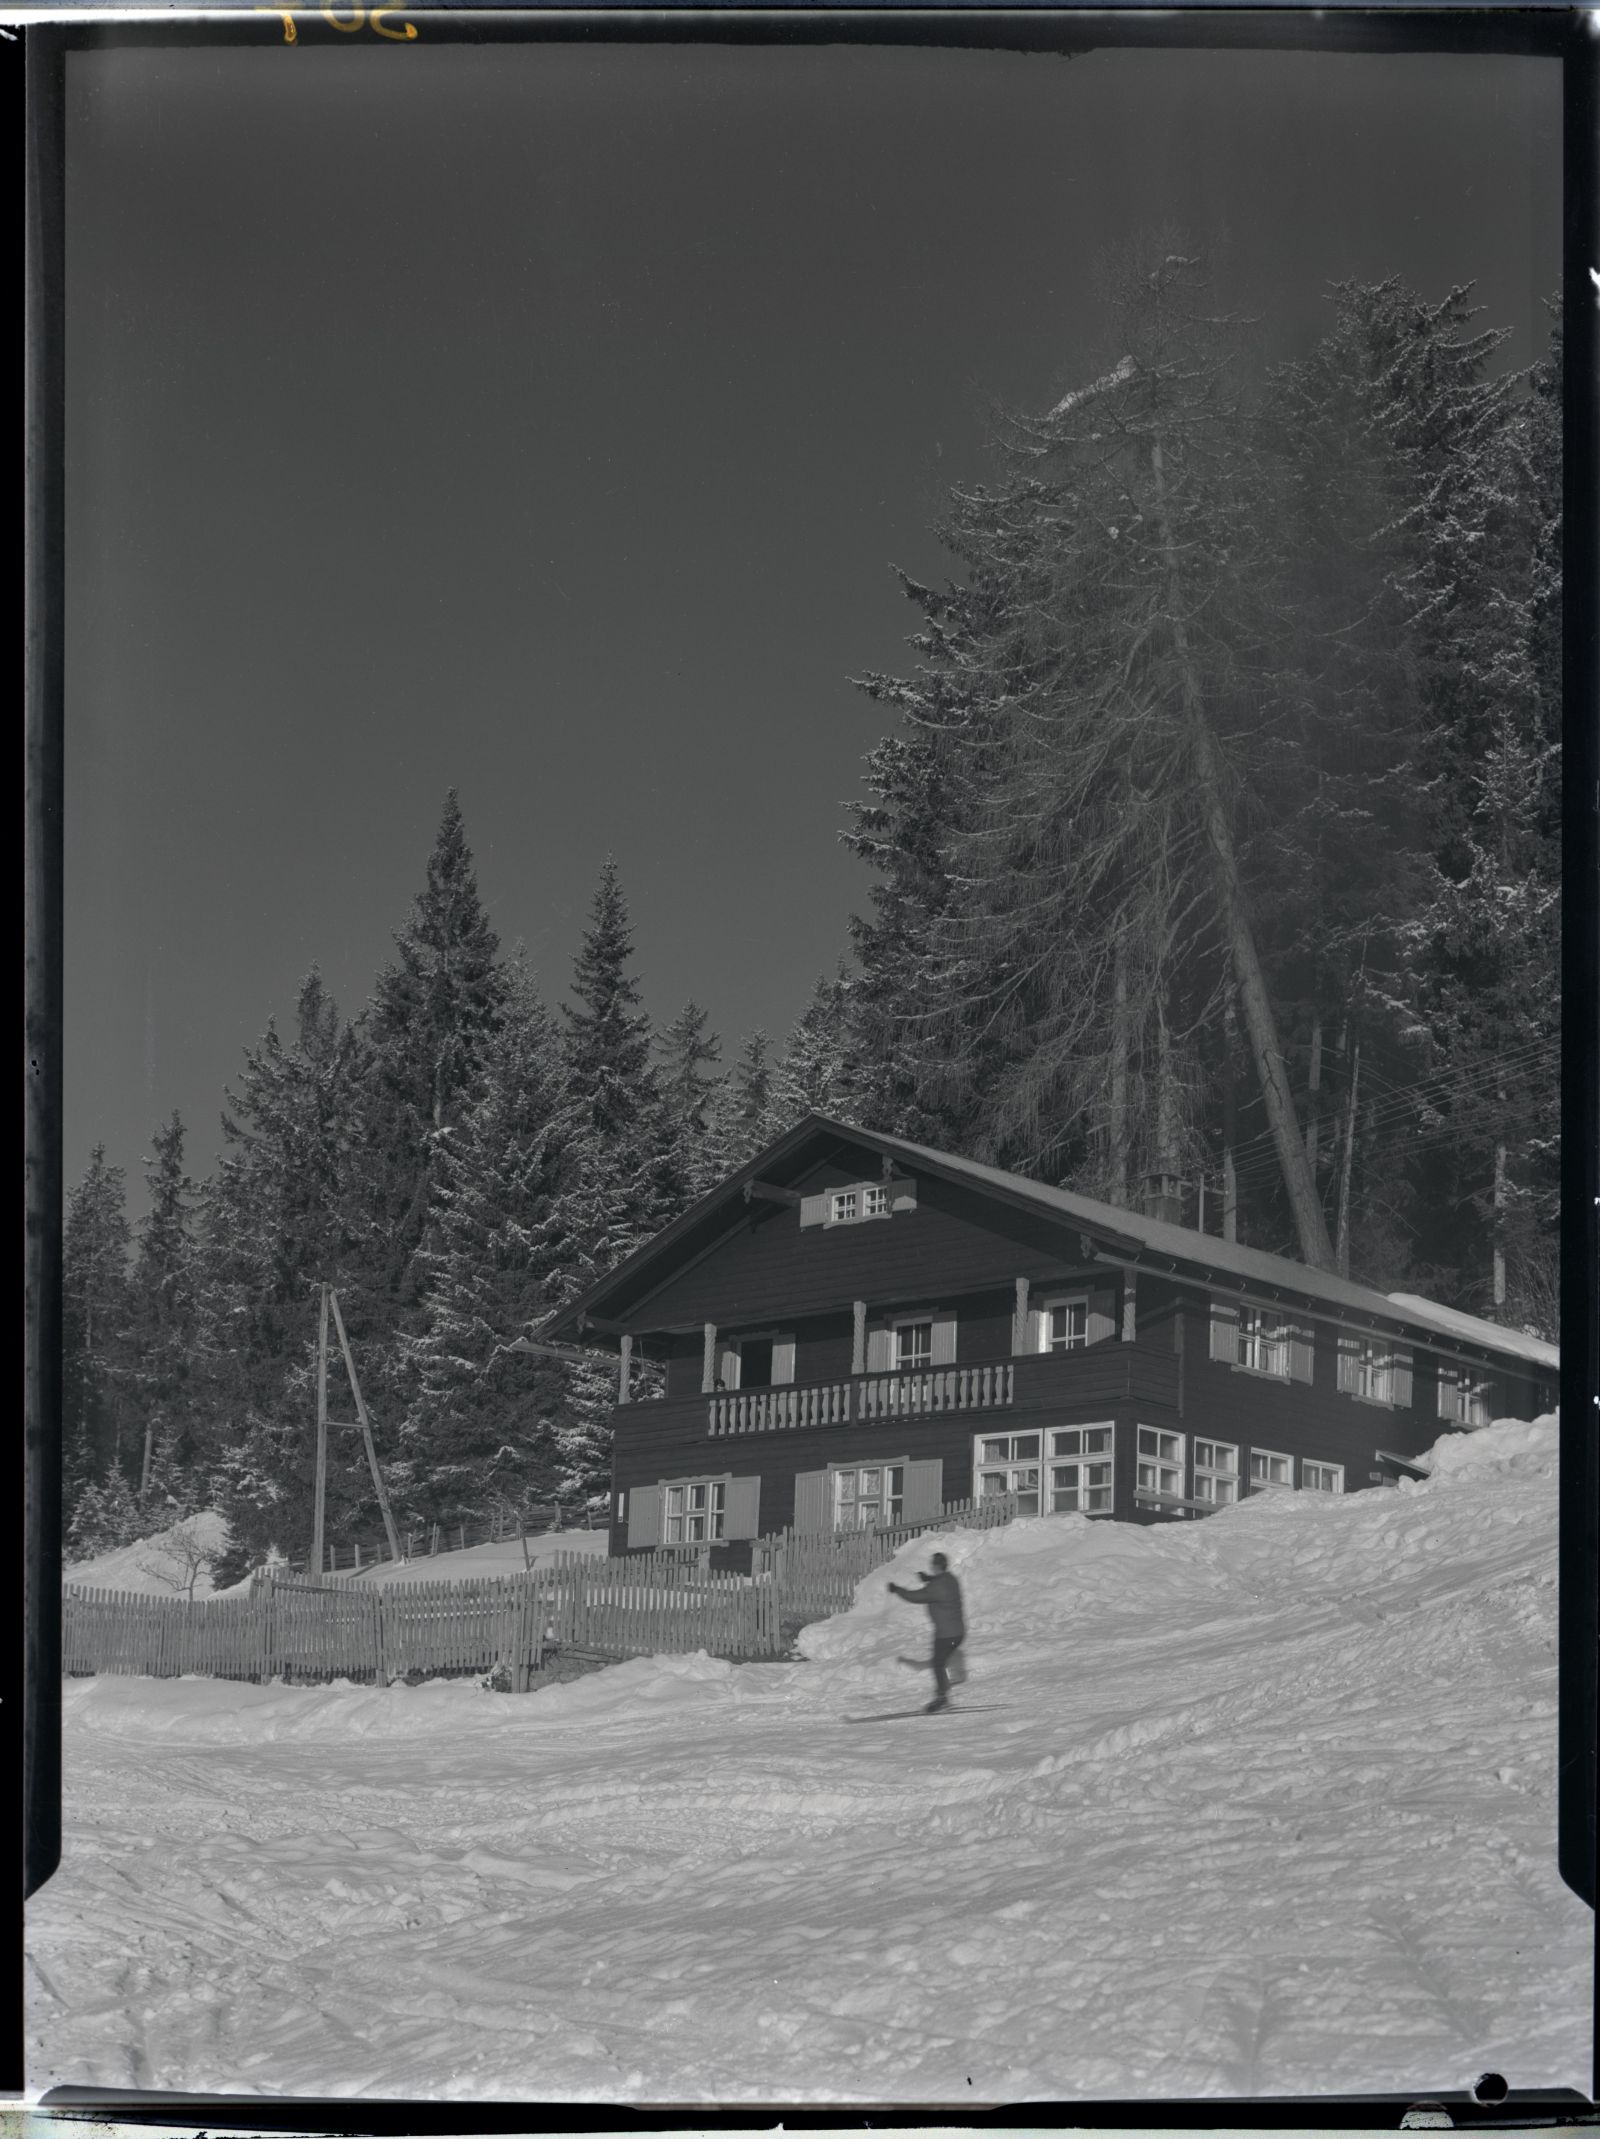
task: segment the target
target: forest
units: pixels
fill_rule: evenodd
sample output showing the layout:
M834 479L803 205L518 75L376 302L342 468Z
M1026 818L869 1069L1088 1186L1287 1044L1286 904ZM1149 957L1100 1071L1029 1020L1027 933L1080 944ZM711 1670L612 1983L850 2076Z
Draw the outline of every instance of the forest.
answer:
M756 1030L725 1046L696 1002L653 1023L635 967L623 867L604 861L565 999L551 1006L484 910L457 796L448 796L424 880L366 1003L350 1017L311 971L286 1031L269 1022L225 1094L219 1163L192 1182L176 1113L153 1134L139 1222L128 1219L126 1172L99 1146L68 1196L64 1238L64 1500L69 1559L215 1507L231 1525L226 1576L309 1537L317 1287L337 1286L396 1512L421 1523L605 1496L613 1372L509 1348L810 1107L1556 1337L1559 1156L1561 325L1529 369L1512 371L1464 287L1430 299L1396 282L1334 285L1322 339L1290 362L1260 358L1260 321L1217 315L1204 263L1166 241L1111 268L1106 343L1052 408L996 412L985 478L950 488L938 532L955 568L943 587L901 579L914 621L902 672L856 678L884 727L840 835L865 867L864 910L781 1047ZM328 1534L372 1536L379 1518L356 1435L336 1433Z

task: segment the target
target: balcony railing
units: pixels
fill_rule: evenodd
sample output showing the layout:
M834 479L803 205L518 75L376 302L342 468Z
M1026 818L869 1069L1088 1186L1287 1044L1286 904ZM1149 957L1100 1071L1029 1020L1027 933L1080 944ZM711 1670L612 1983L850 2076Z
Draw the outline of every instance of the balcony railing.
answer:
M855 1378L841 1382L718 1393L709 1398L709 1433L718 1436L871 1421L907 1416L1002 1407L1013 1402L1013 1371L1010 1361L972 1366L953 1366Z

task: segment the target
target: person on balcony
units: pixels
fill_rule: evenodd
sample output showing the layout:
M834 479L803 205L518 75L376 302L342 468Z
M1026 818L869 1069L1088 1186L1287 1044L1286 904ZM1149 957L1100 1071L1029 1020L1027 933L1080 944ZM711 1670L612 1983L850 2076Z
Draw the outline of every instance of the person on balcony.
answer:
M966 1631L960 1586L943 1553L933 1553L930 1572L921 1578L921 1586L913 1589L891 1582L888 1586L891 1593L913 1603L926 1605L930 1613L933 1638L930 1666L935 1676L936 1696L926 1705L925 1712L932 1713L947 1707L951 1678L948 1666L964 1640Z

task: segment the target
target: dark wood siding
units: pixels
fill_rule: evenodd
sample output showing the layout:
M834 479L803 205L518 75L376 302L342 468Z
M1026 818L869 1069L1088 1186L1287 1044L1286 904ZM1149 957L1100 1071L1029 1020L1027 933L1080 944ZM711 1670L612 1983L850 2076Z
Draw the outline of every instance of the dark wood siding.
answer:
M622 1406L614 1415L613 1517L616 1493L676 1478L725 1475L761 1477L762 1532L781 1530L792 1519L794 1476L836 1464L936 1457L944 1462L943 1494L948 1501L971 1497L973 1440L983 1432L1024 1432L1049 1426L1110 1419L1121 1427L1117 1449L1118 1507L1132 1506L1134 1421L1176 1426L1177 1362L1175 1355L1112 1341L1069 1355L1023 1357L1013 1363L1014 1402L1008 1406L834 1426L714 1437L709 1432L709 1405L701 1394ZM610 1550L625 1550L625 1530L615 1526Z
M878 1307L947 1303L1010 1284L1019 1275L1038 1281L1085 1274L1076 1233L951 1185L920 1178L916 1209L849 1226L801 1228L797 1210L758 1205L735 1233L630 1313L629 1322L637 1331L680 1329L710 1320L724 1327L790 1325L861 1298ZM821 1169L799 1185L808 1192L824 1183ZM835 1180L857 1178L832 1168ZM1097 1281L1115 1282L1099 1270Z

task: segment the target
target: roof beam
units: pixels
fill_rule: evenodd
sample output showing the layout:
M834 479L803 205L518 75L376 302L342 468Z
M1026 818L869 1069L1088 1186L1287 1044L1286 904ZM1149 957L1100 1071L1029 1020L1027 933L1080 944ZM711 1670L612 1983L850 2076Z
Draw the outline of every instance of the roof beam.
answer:
M760 1180L753 1180L746 1183L743 1190L743 1198L747 1205L754 1199L791 1207L798 1207L803 1199L798 1191Z

